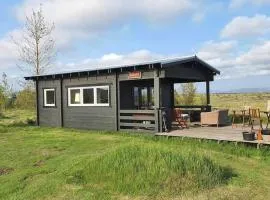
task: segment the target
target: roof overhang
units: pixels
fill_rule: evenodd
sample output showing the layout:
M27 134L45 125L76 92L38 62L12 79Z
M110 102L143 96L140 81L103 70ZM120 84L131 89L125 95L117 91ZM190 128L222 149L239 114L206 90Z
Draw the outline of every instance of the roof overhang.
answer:
M193 57L181 58L183 59L178 59L162 62L163 67L164 66L168 65L169 66L175 64L179 65L192 62L196 63L200 63L203 66L210 71L211 71L215 74L220 74L220 71L215 68L206 62L196 56L191 56Z
M29 76L25 77L25 80L38 80L71 78L77 77L76 78L96 75L103 75L117 73L127 72L141 70L161 69L169 66L175 64L183 64L192 62L199 63L208 70L212 72L214 74L212 75L220 74L220 71L216 69L206 62L196 56L189 56L191 57L179 58L162 60L150 62L140 63L134 64L132 65L120 66L104 68L99 68L90 70L78 71L66 72L60 73L50 74L35 76Z

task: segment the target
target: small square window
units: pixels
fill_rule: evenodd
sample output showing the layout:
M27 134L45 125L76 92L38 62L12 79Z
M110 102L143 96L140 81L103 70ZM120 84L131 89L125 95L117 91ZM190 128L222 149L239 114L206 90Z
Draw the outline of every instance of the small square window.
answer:
M44 106L53 107L55 106L55 89L44 89Z

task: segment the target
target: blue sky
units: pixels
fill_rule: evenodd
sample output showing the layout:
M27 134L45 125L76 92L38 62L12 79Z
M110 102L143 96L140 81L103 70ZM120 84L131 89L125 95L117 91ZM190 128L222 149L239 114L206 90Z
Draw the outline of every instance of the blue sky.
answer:
M16 49L10 39L12 35L20 35L26 15L30 13L32 9L37 9L41 2L46 20L55 23L56 28L53 35L56 41L58 54L50 72L87 69L107 65L124 64L171 57L180 57L195 54L223 72L212 85L213 90L226 91L240 88L265 87L270 87L270 0L200 0L193 2L186 0L139 0L135 2L126 0L46 0L11 0L7 1L1 0L0 5L1 10L0 15L0 70L7 73L11 79L17 80L26 74L16 68L17 60Z

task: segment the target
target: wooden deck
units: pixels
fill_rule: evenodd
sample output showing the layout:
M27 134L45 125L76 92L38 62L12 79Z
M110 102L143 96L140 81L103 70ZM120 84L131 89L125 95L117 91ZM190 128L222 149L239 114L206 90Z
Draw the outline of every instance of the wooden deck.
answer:
M220 128L214 127L190 127L189 129L185 129L179 130L181 129L170 131L172 132L164 133L157 133L154 135L158 136L177 137L188 138L192 138L209 140L213 140L218 142L219 143L225 141L239 143L244 143L257 144L257 148L261 145L270 145L269 141L262 140L258 141L259 140L249 141L243 140L242 132L245 131L250 131L250 127L246 127L242 128L241 126L234 128L230 126L227 126L223 127L218 127ZM255 127L255 130L257 130L258 127Z

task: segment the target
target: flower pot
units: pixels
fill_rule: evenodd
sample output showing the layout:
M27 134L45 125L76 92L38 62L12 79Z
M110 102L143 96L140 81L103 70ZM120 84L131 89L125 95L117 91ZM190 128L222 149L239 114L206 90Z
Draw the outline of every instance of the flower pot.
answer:
M247 141L254 141L255 139L255 132L242 132L243 136L243 139Z
M262 131L263 141L268 142L270 142L270 129L263 129Z
M262 135L270 135L270 129L262 129Z

